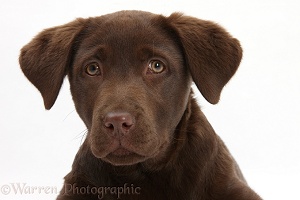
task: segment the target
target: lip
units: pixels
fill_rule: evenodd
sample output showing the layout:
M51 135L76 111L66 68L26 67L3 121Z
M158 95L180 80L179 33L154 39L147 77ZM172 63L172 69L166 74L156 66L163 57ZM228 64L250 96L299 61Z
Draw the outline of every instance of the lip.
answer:
M121 147L119 148L114 151L109 154L111 154L117 157L128 156L135 153L133 153L133 152Z
M107 162L111 163L111 164L116 166L133 165L144 161L148 158L145 156L143 156L128 150L124 148L121 147L108 154L105 158L101 158Z

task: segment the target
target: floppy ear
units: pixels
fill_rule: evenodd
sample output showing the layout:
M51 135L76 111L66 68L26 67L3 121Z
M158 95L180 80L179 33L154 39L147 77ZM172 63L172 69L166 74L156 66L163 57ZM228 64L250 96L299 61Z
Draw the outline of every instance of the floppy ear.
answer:
M29 80L40 92L43 98L45 107L46 109L50 109L53 105L56 99L67 71L69 65L71 61L71 56L73 44L76 37L84 27L85 21L84 19L79 19L61 26L47 29L38 34L33 40L21 49L21 53L19 58L19 62L22 70L25 75Z
M242 57L242 50L238 40L234 38L221 27L213 22L201 20L196 18L185 16L179 13L174 13L167 18L169 25L174 29L180 40L185 54L186 63L188 66L193 79L198 88L207 101L213 104L218 103L222 89L234 74L238 67Z

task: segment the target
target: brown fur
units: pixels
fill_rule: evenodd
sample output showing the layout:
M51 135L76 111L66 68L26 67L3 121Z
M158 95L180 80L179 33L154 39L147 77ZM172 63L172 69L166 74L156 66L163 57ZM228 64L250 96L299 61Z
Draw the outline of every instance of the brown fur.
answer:
M21 50L20 65L25 75L41 91L46 109L50 109L54 104L64 78L68 74L75 107L88 129L88 134L75 158L71 172L65 178L65 184L57 200L78 199L130 199L157 200L161 199L214 200L257 200L261 198L248 187L236 163L201 111L192 95L191 84L193 80L202 94L212 105L219 101L221 90L238 68L242 55L242 50L238 41L230 36L224 29L214 23L175 13L168 17L137 11L123 11L94 18L78 19L65 25L44 30ZM164 71L156 73L149 69L149 64L154 60L164 64ZM91 63L96 64L100 70L96 76L91 76L86 73L86 67ZM137 189L137 191L126 191L118 195L116 190L126 186ZM88 188L106 188L105 194L101 196L99 191L87 192ZM77 187L78 190L67 190L71 187Z

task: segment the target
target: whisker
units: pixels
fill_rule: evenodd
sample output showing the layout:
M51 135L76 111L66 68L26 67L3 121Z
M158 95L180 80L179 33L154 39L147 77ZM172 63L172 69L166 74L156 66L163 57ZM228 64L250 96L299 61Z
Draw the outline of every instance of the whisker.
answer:
M75 109L68 114L67 115L63 120L64 121L68 118L70 114L72 114L75 110Z
M85 136L87 135L88 131L87 129L86 129L82 131L73 138L73 140L77 140L77 139L81 138L80 143L81 145L82 143L82 142Z
M80 145L82 144L85 137L87 136L88 131L87 128L81 138Z

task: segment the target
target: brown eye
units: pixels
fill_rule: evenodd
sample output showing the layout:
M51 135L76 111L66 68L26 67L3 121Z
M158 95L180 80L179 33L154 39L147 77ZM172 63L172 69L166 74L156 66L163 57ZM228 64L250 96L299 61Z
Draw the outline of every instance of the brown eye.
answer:
M100 75L101 71L100 72L100 68L97 63L90 63L92 64L88 64L86 67L85 71L88 75L92 76L96 76Z
M148 68L149 66L149 68L151 72L156 74L161 73L165 70L165 66L162 62L157 60L154 60L150 62Z

